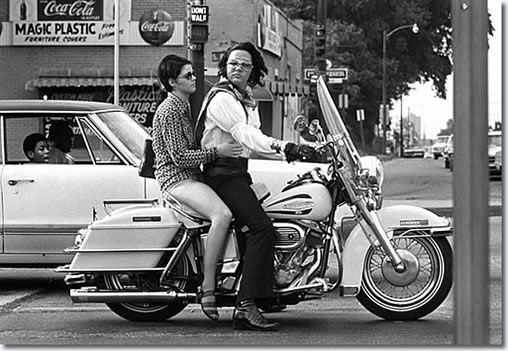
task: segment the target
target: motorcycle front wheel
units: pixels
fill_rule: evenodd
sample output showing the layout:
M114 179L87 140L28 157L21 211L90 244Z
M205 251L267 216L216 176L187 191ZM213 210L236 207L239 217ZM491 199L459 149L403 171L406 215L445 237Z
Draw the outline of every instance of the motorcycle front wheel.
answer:
M421 235L413 235L406 237L394 237L392 241L394 246L406 265L406 271L398 274L393 268L384 252L371 246L366 255L361 290L357 296L358 301L369 311L382 318L389 320L415 320L425 316L435 310L446 298L452 286L452 249L447 239L443 237L437 238Z
M184 309L186 305L182 302L174 302L170 304L138 303L105 303L116 314L130 321L157 322L166 320L176 315ZM159 281L159 275L152 273L112 273L96 276L98 288L105 289L121 292L127 292L131 291L135 292L146 291L144 292L167 290L167 288L161 289ZM180 259L173 271L175 277L189 277L190 271L190 265L187 259ZM188 283L188 279L173 279L164 281L164 285L169 285L176 291L187 291Z

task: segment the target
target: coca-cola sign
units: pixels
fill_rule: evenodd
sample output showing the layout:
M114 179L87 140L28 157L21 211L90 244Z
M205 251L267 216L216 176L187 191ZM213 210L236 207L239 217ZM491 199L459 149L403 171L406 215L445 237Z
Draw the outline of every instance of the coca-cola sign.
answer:
M99 21L103 20L103 0L38 0L38 4L37 8L38 14L38 19L42 21L66 21L64 20L74 21L78 20L85 21Z
M172 37L174 30L174 23L170 14L163 10L152 10L154 11L147 12L142 15L139 21L139 31L143 40L152 45L158 46L162 45Z

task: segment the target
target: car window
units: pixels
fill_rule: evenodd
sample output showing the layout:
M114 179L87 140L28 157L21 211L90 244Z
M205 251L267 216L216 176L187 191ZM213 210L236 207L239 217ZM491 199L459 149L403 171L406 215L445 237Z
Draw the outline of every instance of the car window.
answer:
M90 149L90 152L96 164L123 164L123 163L102 136L98 135L88 121L80 118L82 130L83 129L86 141Z
M28 115L24 116L16 115L5 115L5 129L4 133L5 137L5 162L11 164L28 163L29 161L24 152L23 148L23 144L25 137L33 133L38 133L42 134L47 138L51 125L56 121L66 121L71 128L73 135L73 144L70 153L76 163L92 163L90 155L85 145L81 131L77 124L76 117L68 115Z
M150 138L150 135L144 127L126 113L119 111L114 112L98 113L97 116L104 124L104 128L109 130L111 132L110 139L117 139L128 151L136 160L137 165L142 158L144 141Z

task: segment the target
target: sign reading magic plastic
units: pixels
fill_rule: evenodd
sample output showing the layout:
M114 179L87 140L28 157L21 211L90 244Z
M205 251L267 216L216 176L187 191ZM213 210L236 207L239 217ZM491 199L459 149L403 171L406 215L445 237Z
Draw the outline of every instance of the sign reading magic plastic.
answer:
M66 46L71 45L82 46L113 45L115 33L114 10L115 1L109 0L9 0L9 22L0 22L0 46ZM131 0L118 0L119 6L119 29L120 45L143 46L150 44L159 45L180 46L184 45L185 21L173 21L167 12L161 10L149 13L138 21L133 21L131 17Z

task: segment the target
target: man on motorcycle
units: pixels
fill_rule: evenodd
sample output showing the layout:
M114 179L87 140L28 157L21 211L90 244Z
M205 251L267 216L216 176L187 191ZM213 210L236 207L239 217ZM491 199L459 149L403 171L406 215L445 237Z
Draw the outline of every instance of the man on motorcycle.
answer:
M288 163L302 157L305 152L310 152L310 148L297 145L291 142L278 140L264 135L260 129L260 120L256 103L252 95L252 88L258 85L263 85L262 79L267 72L267 68L261 55L252 43L245 42L229 48L219 63L219 74L222 78L210 91L204 100L196 128L196 137L203 148L209 148L226 141L237 142L243 146L243 151L239 158L221 158L204 166L204 181L213 188L230 209L237 223L241 228L239 241L244 243L242 279L233 317L233 328L240 329L267 331L278 330L278 324L265 319L258 309L258 304L269 302L273 297L273 270L275 233L270 219L264 211L251 187L252 181L247 169L248 159L252 152L272 158L282 159L284 154Z

